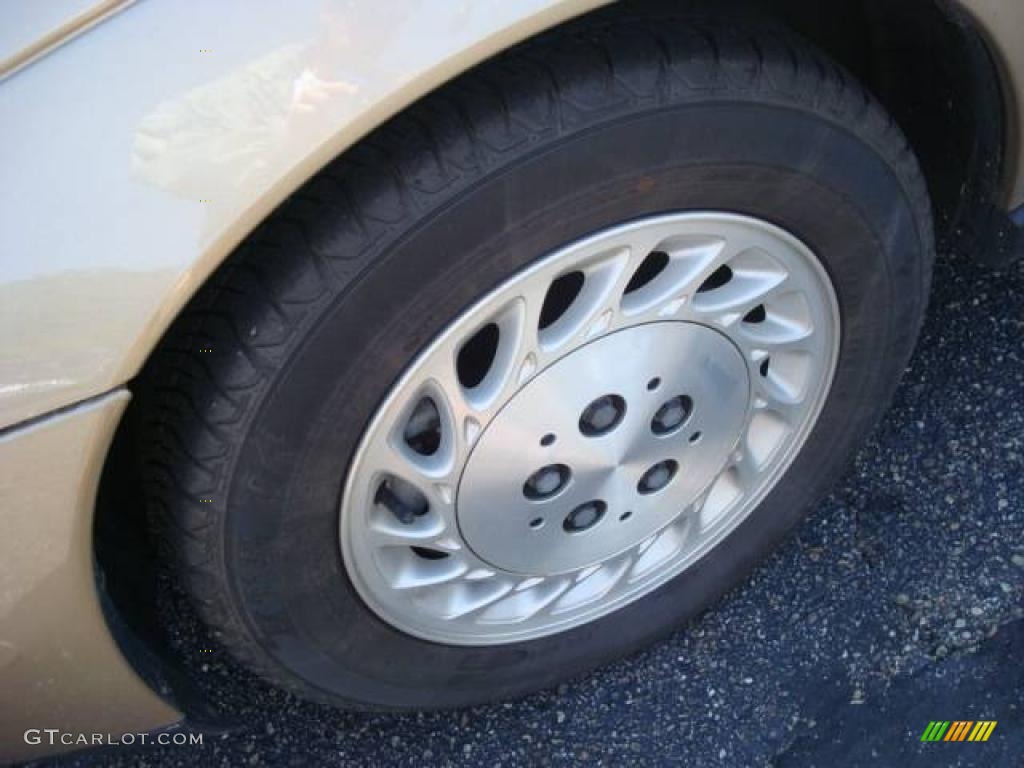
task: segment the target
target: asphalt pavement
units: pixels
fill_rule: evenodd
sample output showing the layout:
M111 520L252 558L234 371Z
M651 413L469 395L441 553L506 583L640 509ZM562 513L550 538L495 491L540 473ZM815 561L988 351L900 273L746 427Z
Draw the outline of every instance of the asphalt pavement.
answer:
M891 410L831 496L750 579L669 640L588 676L519 701L453 712L396 716L340 712L301 701L256 681L211 644L180 594L164 578L159 609L170 625L171 642L225 721L234 725L221 733L206 733L202 747L136 748L62 759L58 765L171 766L185 765L492 766L632 765L727 766L974 766L1020 768L1024 757L1024 264L996 273L966 261L944 260L937 265L933 298L922 339ZM931 720L984 720L998 721L988 743L921 743L920 737Z

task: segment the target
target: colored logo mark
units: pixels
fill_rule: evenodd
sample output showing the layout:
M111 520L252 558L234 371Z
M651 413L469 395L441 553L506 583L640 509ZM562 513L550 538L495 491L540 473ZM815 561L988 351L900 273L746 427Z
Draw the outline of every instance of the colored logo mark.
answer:
M968 741L981 742L988 740L998 721L931 721L922 735L920 741L925 742L947 741L958 742Z

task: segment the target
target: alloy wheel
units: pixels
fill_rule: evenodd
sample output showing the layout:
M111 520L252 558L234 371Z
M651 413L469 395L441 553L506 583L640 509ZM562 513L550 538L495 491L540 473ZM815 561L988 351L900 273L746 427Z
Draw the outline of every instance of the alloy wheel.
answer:
M348 471L340 516L340 541L345 567L361 597L381 619L416 637L456 645L488 645L533 639L581 625L641 597L680 573L721 542L754 510L795 457L813 426L829 389L839 349L839 313L832 285L814 254L794 236L760 219L728 213L696 212L649 217L605 230L548 255L499 286L449 324L417 358L390 391L369 424Z

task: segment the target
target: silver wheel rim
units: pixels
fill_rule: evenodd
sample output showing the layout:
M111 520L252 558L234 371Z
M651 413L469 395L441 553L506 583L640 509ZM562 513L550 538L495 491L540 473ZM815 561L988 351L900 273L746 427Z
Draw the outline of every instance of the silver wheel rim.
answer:
M681 573L718 545L752 512L793 461L820 413L832 380L839 348L839 312L834 290L817 257L795 237L766 221L730 213L694 212L646 218L603 231L559 250L516 274L459 316L420 354L384 399L363 435L346 478L340 518L340 540L344 565L361 598L385 622L419 638L457 645L490 645L538 638L584 624L636 600Z

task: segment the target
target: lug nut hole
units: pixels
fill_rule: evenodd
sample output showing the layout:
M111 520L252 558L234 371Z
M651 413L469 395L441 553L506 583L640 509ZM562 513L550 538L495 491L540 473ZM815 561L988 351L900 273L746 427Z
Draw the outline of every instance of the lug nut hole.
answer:
M622 513L619 518L620 522L623 522L627 520L632 516L633 512L631 511L627 511L623 513Z
M650 391L654 391L659 387L661 383L661 379L658 377L653 377L647 384L647 389Z
M664 402L657 411L651 421L651 429L656 435L663 436L671 433L677 430L686 422L693 410L693 401L688 395L679 395Z
M542 517L538 517L533 519L529 522L529 527L534 530L538 530L543 527L545 521Z
M563 529L569 533L580 533L593 527L603 518L607 509L607 504L600 500L592 500L579 505L569 513L563 522Z
M698 430L691 434L688 441L692 444L695 444L701 440L702 436L702 432Z
M658 463L649 468L640 479L637 485L637 490L640 494L647 495L660 491L672 480L678 469L678 462L669 459Z
M548 447L555 443L556 439L556 435L552 433L548 433L543 436L540 441L540 445L544 447Z
M539 501L551 498L558 493L568 484L571 474L570 468L562 464L551 464L543 467L534 472L525 482L523 488L523 494L530 500Z
M609 394L598 398L591 402L584 410L579 421L579 429L585 436L596 437L610 432L621 423L626 411L626 403L620 395Z

